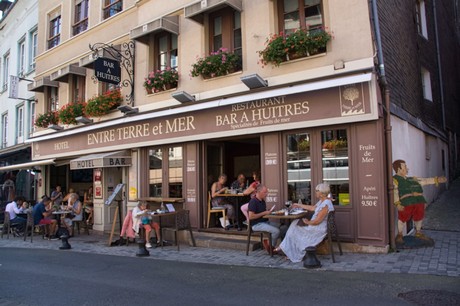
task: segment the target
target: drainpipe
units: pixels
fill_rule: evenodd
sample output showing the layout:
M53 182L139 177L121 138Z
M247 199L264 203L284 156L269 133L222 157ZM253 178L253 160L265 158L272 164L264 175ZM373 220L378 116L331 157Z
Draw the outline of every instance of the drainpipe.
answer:
M395 240L395 232L394 228L395 224L394 204L394 193L392 173L392 150L391 131L392 129L390 119L391 121L390 104L390 92L386 78L384 64L380 30L378 17L377 0L371 0L372 18L374 29L377 48L378 72L379 79L378 80L381 90L383 96L382 97L384 101L384 127L385 135L384 135L386 151L386 167L387 189L389 224L390 247L394 250L396 249Z
M436 50L438 66L438 73L440 89L440 94L442 113L442 123L443 129L445 132L446 128L445 109L443 86L442 68L441 63L441 58L439 46L439 35L438 30L437 15L436 4L436 0L433 0L432 5L433 6L434 24L435 34Z

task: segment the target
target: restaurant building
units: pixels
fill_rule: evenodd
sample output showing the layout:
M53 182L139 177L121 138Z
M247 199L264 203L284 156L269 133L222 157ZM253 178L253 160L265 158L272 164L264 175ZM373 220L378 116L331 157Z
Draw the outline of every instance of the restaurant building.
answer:
M314 186L323 181L330 183L341 238L351 243L358 250L374 249L387 250L391 233L390 216L395 211L389 201L384 102L378 81L369 1L357 1L351 6L344 1L253 0L161 1L93 1L53 1L39 2L39 55L37 59L37 77L30 90L44 93L37 96L43 112L50 111L50 100L59 95L59 106L87 100L95 95L118 89L94 79L102 72L94 65L97 56L121 60L122 106L106 115L82 119L76 124L59 124L38 130L31 140L33 161L50 160L55 164L46 166L46 188L52 188L54 183L66 181L67 187L82 186L90 180L94 186L95 230L106 231L111 229L114 207L104 203L120 183L124 184L122 209L124 213L142 199L184 199L184 209L189 209L193 229L203 229L206 224L208 190L220 173L227 173L230 183L241 172L249 179L254 170L261 172L262 181L269 189L267 204L282 208L287 200L315 203ZM271 33L293 33L297 28L326 29L333 35L326 45L301 58L286 57L279 65L262 62L257 51L263 50ZM205 75L193 77L190 72L198 57L202 57L225 48L240 57L239 64L222 76ZM179 72L179 79L173 88L165 87L151 94L143 86L150 72L170 68ZM60 28L50 32L57 20Z

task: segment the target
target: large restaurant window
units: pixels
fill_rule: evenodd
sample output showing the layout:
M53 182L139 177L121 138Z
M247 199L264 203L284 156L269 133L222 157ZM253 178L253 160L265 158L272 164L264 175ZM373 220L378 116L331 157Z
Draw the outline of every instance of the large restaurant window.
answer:
M331 192L334 205L350 205L349 186L349 160L347 131L344 129L338 129L336 130L323 130L321 133L322 155L322 163L323 171L322 169L323 180L329 184L331 188Z
M180 146L172 146L170 147L154 148L149 150L149 197L178 198L183 198L183 148Z
M310 202L311 196L311 166L310 143L310 134L308 133L287 134L287 170L288 192L288 200L296 202L300 199L304 203Z
M314 30L323 26L322 0L278 0L279 23L280 21L279 27L286 35L294 32L299 29Z

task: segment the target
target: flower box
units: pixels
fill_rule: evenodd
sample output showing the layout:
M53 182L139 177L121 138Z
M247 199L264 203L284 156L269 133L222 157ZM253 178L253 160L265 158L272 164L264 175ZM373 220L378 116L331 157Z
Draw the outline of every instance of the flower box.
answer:
M332 35L327 31L321 28L312 30L299 29L289 35L285 35L282 31L280 34L273 34L269 36L266 41L266 46L264 50L258 51L262 65L266 65L270 63L278 67L282 62L310 56L325 52L327 43L332 39Z
M52 125L56 125L59 123L58 112L56 111L50 111L43 114L38 115L37 119L35 121L35 126L43 128L48 128L48 126Z
M120 106L122 101L121 93L119 89L114 89L116 90L108 91L103 94L94 97L88 100L84 111L84 115L88 117L100 117L106 114Z
M241 60L240 56L232 52L228 52L226 48L220 48L217 52L213 52L208 56L201 58L197 58L197 62L192 65L192 69L190 73L192 77L202 76L204 79L208 79L221 76L227 75L235 72L241 70Z
M82 102L79 102L75 103L70 103L66 105L61 108L58 114L59 120L60 123L69 125L72 124L77 124L76 118L82 116L83 116L86 104L86 103Z
M151 71L147 77L146 77L143 85L146 89L147 94L151 94L171 89L177 87L179 78L179 73L174 69L169 67L164 70Z

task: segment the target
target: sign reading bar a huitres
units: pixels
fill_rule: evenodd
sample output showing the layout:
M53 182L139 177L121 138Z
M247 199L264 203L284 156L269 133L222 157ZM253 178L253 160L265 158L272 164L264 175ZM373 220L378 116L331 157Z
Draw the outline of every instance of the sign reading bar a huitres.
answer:
M89 131L65 137L36 142L33 146L33 159L67 155L78 152L78 155L100 148L105 151L131 148L133 144L140 146L155 145L191 141L198 139L209 139L221 137L262 133L275 130L285 130L338 123L363 121L377 118L377 114L371 113L369 87L369 82L350 85L343 89L338 87L289 95L277 96L219 107L180 114L142 120L134 122L116 125L112 127ZM354 116L343 106L347 99L341 96L344 90L352 87L355 88L352 102L354 106L359 105L359 109Z
M121 81L121 72L120 63L116 60L105 58L97 58L94 63L95 75L99 81L113 84L118 85Z

